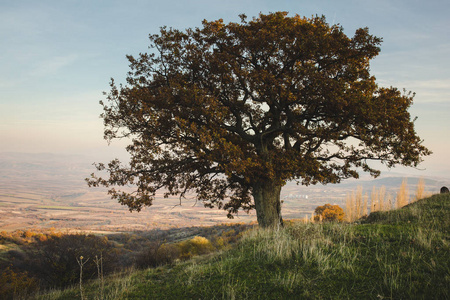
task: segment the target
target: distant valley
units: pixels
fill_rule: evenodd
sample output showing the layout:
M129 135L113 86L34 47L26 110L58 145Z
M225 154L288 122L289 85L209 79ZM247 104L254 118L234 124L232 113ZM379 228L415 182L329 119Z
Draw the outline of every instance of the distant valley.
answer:
M130 213L127 208L110 199L103 188L88 188L84 179L96 170L92 165L94 160L85 156L46 154L0 153L0 231L24 230L31 228L54 228L60 230L101 231L123 231L146 230L158 228L166 228L215 225L219 223L238 222L248 223L257 220L254 212L247 214L243 212L232 220L226 218L226 214L223 210L204 208L202 203L196 203L195 198L183 199L180 207L180 199L176 197L164 199L161 191L151 208L146 208L139 213ZM312 213L315 207L328 203L343 205L347 194L362 186L364 193L370 193L373 187L385 186L387 191L394 196L402 181L404 176L390 176L377 179L366 177L359 180L349 180L337 185L318 185L305 187L292 182L283 187L281 195L283 202L282 214L285 219L301 218ZM441 186L450 184L441 178L425 178L426 191L430 193L438 193ZM407 178L410 196L414 196L415 187L419 179L418 177Z

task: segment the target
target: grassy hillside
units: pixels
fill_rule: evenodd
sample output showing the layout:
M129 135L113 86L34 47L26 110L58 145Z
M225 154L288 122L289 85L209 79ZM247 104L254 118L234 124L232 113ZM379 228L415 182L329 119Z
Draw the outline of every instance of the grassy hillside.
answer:
M293 223L280 230L251 230L233 249L157 268L137 271L105 278L103 288L100 280L83 285L84 299L296 299L450 299L449 235L450 231L450 194L433 196L395 211L373 213L365 220L352 224L311 224ZM80 299L80 287L39 296L39 299Z

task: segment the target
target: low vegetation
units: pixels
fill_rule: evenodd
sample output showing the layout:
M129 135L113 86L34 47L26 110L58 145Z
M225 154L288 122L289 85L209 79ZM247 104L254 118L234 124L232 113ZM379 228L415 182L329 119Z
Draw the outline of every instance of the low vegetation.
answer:
M243 232L248 229L251 225L237 224L224 224L210 227L175 228L168 230L154 230L147 232L139 232L116 234L106 236L82 233L61 233L54 230L46 231L37 230L17 231L12 233L0 232L0 299L17 299L26 298L30 295L50 289L63 289L78 283L86 283L90 280L96 279L103 280L107 276L115 276L132 268L137 269L149 268L186 260L198 255L207 254L211 252L226 249L240 238Z
M370 197L370 204L369 201L369 193L363 193L362 187L358 187L357 190L347 195L345 209L345 221L349 222L353 222L359 219L367 217L369 213L380 211L388 211L394 209L399 209L409 204L425 198L431 196L431 194L425 191L425 183L423 179L419 180L413 197L411 197L408 188L406 178L402 182L400 187L395 196L386 192L386 188L382 185L379 189L373 187Z
M307 223L301 222L287 222L286 226L277 230L257 229L247 231L242 239L231 248L201 256L194 256L200 252L185 250L192 254L188 260L177 259L159 267L115 273L102 279L91 280L82 286L84 299L320 299L449 299L450 271L449 259L450 217L450 194L442 194L423 199L399 209L373 212L366 218L352 223L340 222ZM81 299L80 287L76 285L72 288L50 292L41 292L34 296L39 299ZM201 249L213 249L204 238L186 239L179 249L191 249L197 245L202 245Z
M318 206L315 210L314 222L315 221L336 221L340 222L343 221L344 216L344 212L342 208L337 205L326 204L322 206Z

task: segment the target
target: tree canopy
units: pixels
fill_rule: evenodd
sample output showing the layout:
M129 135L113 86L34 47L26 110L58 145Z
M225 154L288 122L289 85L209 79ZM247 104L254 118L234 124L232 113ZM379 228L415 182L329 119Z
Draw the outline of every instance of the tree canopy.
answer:
M182 197L189 191L207 206L225 209L230 217L241 209L248 211L255 208L260 226L275 226L281 222L280 188L288 181L293 180L305 185L320 183L337 183L346 178L358 178L358 171L365 171L376 177L380 172L369 165L369 161L379 161L391 167L397 164L416 167L421 161L421 157L430 153L414 130L414 124L408 111L413 101L413 94L400 91L396 88L379 87L370 72L369 61L380 53L381 39L370 34L367 28L359 28L350 39L339 25L327 25L325 17L289 17L286 12L275 12L249 20L242 14L240 23L224 23L222 19L215 21L203 21L202 27L183 30L161 27L160 34L149 35L151 52L129 57L131 71L127 74L127 84L117 86L113 79L106 102L101 102L104 108L105 139L110 140L126 137L132 140L127 149L131 157L129 165L123 165L117 160L97 165L98 171L108 171L109 179L93 175L88 181L91 186L105 185L114 199L136 211L152 204L157 190L165 188L166 196L175 195ZM136 187L135 192L125 192L114 188L131 184Z

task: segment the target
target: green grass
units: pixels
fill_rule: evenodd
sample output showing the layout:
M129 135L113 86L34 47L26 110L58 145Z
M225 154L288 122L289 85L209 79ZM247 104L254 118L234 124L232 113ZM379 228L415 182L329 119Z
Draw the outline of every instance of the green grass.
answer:
M386 212L378 212L354 224L305 224L297 223L278 230L252 230L232 249L167 266L139 271L107 278L103 293L104 299L450 299L449 233L450 225L450 195L434 195L398 210ZM73 288L40 296L40 299L80 299L79 289ZM97 299L100 294L99 281L94 281L85 285L85 293L88 299Z

